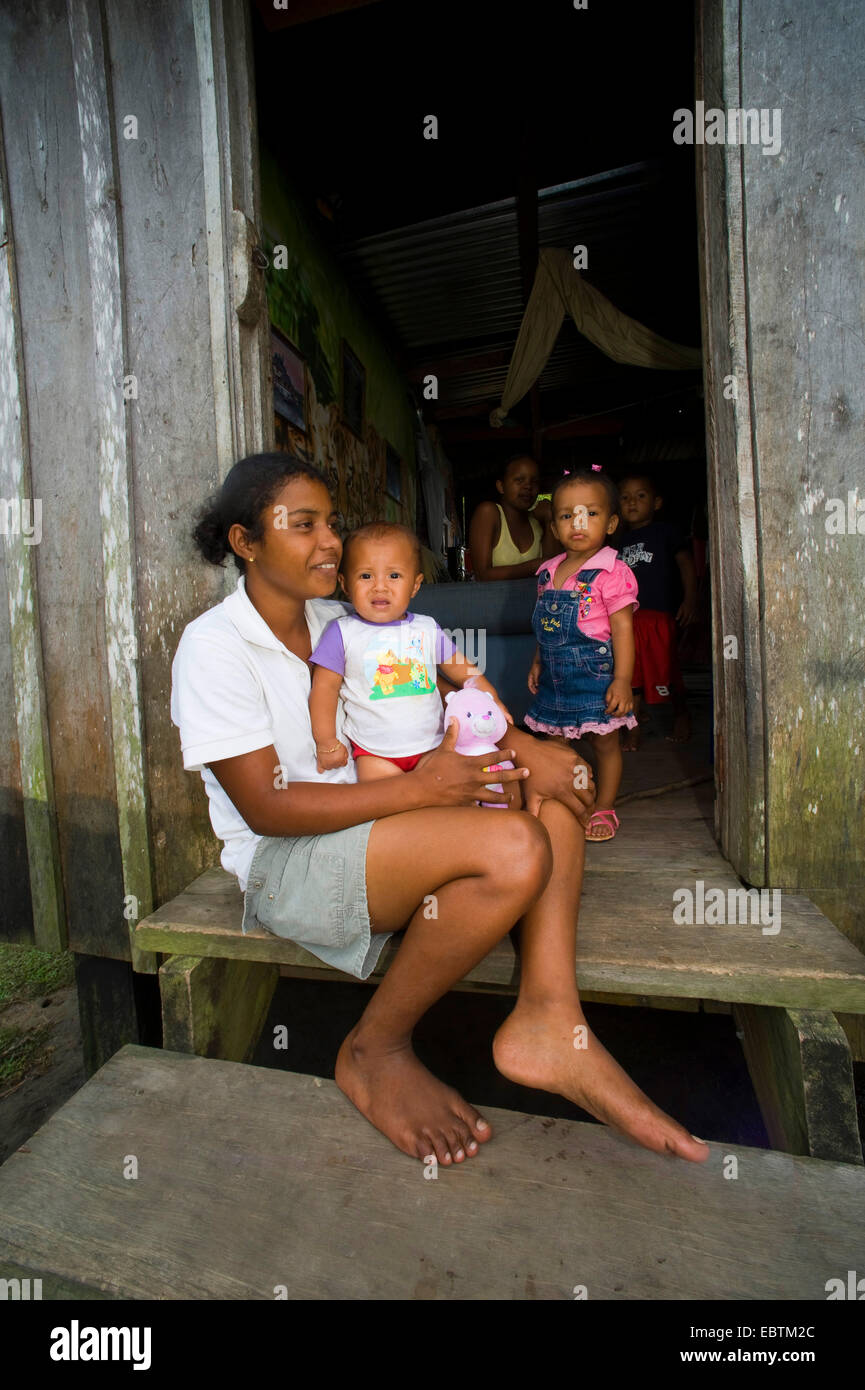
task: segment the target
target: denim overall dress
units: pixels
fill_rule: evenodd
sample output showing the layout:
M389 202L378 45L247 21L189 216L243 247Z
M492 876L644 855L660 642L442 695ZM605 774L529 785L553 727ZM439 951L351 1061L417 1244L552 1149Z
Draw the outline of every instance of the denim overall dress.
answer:
M544 568L538 576L539 591L532 621L540 652L541 671L536 695L525 716L525 723L532 728L573 738L591 730L604 732L626 722L620 718L611 719L605 709L605 695L612 679L613 655L611 642L590 637L579 628L578 619L588 617L594 600L592 584L601 569L580 569L576 588L566 590L547 588L551 573Z

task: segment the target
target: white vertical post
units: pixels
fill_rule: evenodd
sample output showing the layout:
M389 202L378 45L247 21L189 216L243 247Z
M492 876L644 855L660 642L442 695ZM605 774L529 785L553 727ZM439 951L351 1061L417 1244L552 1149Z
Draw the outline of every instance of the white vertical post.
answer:
M153 911L147 811L144 736L141 706L130 463L126 411L123 392L125 369L122 284L116 201L112 191L117 185L99 5L92 0L67 0L81 143L90 285L95 351L94 374L99 446L99 500L102 531L105 638L109 678L115 787L125 896L136 899L137 909L129 919L133 966L140 970L156 970L155 955L138 951L131 931L135 921Z
M44 950L62 950L66 944L66 930L40 636L34 544L28 542L22 525L8 527L1 539L8 593L17 733L35 945ZM24 498L33 501L23 375L24 370L11 220L2 128L0 128L0 357L0 497L14 504L19 519Z

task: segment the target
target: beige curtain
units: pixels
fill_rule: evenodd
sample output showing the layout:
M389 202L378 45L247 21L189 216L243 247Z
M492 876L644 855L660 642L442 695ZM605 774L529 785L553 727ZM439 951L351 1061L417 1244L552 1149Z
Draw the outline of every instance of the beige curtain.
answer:
M666 340L618 310L604 295L584 280L574 267L571 253L567 250L547 248L540 251L538 269L511 360L500 406L491 413L490 423L497 428L501 425L510 408L526 394L541 374L549 358L566 313L570 313L578 330L613 360L657 369L684 370L699 368L702 363L701 351Z

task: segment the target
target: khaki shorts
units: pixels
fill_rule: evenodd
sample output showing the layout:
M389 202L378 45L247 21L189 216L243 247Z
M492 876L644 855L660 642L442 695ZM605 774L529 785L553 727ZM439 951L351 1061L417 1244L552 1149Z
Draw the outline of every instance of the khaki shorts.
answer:
M290 838L263 837L257 847L250 870L244 901L243 933L258 925L277 936L294 942L329 965L363 980L371 974L390 933L372 933L366 890L366 853L373 821L324 835Z

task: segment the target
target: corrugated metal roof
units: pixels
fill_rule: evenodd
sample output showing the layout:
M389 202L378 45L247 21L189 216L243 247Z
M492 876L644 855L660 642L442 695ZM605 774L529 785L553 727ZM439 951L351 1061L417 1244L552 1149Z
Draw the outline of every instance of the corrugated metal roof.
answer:
M411 365L421 366L427 360L502 353L502 363L472 368L471 364L442 379L439 400L450 408L483 404L499 397L523 313L523 296L519 254L516 198L509 199L399 228L342 245L337 252L345 271L367 302L374 300ZM543 247L588 245L590 258L586 277L623 308L644 287L645 267L637 251L643 221L657 210L660 176L652 164L639 163L540 191L538 198L539 245ZM615 367L567 322L539 383L542 392L556 391Z

